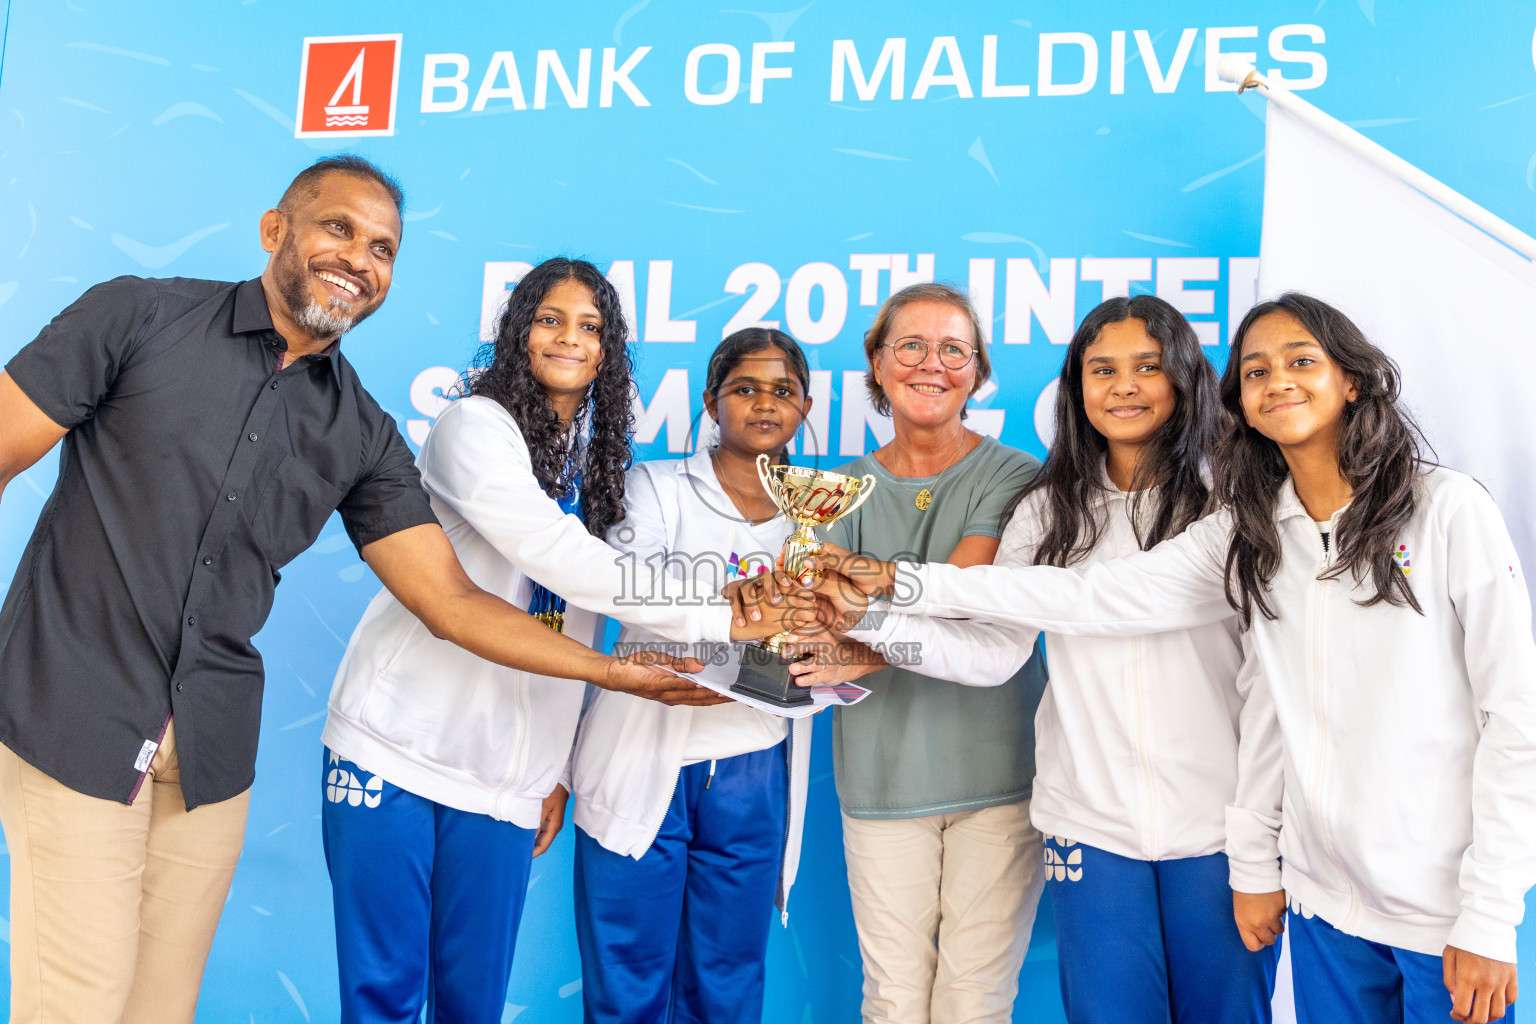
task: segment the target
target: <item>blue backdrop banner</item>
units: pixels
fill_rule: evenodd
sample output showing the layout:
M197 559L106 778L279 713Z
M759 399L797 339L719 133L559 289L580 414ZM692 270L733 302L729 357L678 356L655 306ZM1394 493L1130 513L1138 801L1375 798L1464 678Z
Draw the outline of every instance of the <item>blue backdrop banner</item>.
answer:
M970 424L1039 455L1050 432L1049 385L1077 321L1106 295L1155 292L1188 314L1219 365L1234 324L1254 302L1263 180L1263 101L1217 79L1217 56L1239 52L1263 71L1526 231L1536 226L1536 17L1529 4L1499 0L1464 9L1422 0L1170 0L1157 4L814 2L792 9L744 10L665 0L549 4L319 5L288 0L10 0L0 58L0 358L7 358L89 285L120 274L241 279L263 268L255 224L295 173L320 154L357 151L399 175L408 193L404 243L384 309L344 343L364 381L414 444L422 440L517 276L548 255L584 256L605 269L630 311L639 387L639 457L673 457L698 445L705 360L722 336L752 323L782 326L808 347L816 404L798 455L835 466L891 436L864 396L860 340L879 303L907 282L941 279L969 289L990 331L995 380L974 397ZM334 520L315 547L287 569L270 622L257 641L269 668L262 743L245 850L209 965L200 1021L334 1021L337 1005L330 894L319 843L319 740L330 682L350 633L378 586ZM860 968L846 890L827 723L819 720L804 860L791 918L771 936L767 1020L843 1022L858 1018ZM504 1021L579 1021L580 969L571 910L571 844L566 834L535 867ZM9 579L52 481L51 459L12 482L0 507L0 576ZM1019 1020L1060 1020L1050 907L1043 908L1022 977Z

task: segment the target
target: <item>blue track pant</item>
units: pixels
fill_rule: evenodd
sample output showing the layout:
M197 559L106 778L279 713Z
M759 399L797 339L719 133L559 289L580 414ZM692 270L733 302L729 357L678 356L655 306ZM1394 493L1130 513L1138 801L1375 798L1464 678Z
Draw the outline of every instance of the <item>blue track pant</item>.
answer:
M1134 860L1079 843L1048 837L1045 841L1045 872L1056 916L1059 974L1064 1007L1070 1024L1269 1024L1279 945L1251 954L1243 945L1235 923L1225 854L1159 861Z
M487 816L452 809L407 792L326 751L322 824L326 858L333 887L343 1024L415 1024L426 1002L428 1024L493 1024L502 1018L517 929L526 893L535 832Z
M697 763L683 768L658 837L639 860L610 852L578 828L576 837L575 882L576 923L583 968L583 995L586 1022L646 1024L754 1024L762 1018L765 956L785 838L787 771L784 743L772 748L714 762Z
M1444 983L1442 957L1419 953L1344 934L1321 918L1291 912L1287 921L1298 1024L1333 1024L1342 1020L1357 1024L1441 1024L1450 1019L1452 1000ZM1513 1024L1516 1010L1510 1005L1502 1019L1507 1024Z

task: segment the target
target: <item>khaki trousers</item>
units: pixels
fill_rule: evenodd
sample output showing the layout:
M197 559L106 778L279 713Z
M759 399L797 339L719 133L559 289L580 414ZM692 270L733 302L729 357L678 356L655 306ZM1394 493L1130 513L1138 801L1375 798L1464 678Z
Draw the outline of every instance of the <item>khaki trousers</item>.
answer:
M11 855L11 1024L192 1024L203 970L243 842L249 792L187 813L180 784L173 729L169 728L132 806L80 794L60 784L0 745L0 820Z
M1028 800L979 810L907 819L873 820L843 817L844 845L855 921L864 968L862 1014L866 1024L1008 1024L1043 884L1041 835L1030 825Z

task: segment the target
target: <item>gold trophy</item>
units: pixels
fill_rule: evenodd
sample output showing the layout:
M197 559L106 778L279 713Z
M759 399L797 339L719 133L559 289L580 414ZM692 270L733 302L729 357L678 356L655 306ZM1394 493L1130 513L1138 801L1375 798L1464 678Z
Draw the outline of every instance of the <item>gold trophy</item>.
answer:
M806 577L805 559L818 553L822 546L813 533L814 526L826 526L857 509L871 494L876 480L871 473L859 479L840 474L803 467L771 464L768 454L759 454L756 464L761 483L782 512L797 523L797 530L783 543L783 572L797 580ZM791 635L784 631L761 642L743 645L740 673L730 689L785 708L812 703L809 688L796 686L787 668L792 662L780 653Z

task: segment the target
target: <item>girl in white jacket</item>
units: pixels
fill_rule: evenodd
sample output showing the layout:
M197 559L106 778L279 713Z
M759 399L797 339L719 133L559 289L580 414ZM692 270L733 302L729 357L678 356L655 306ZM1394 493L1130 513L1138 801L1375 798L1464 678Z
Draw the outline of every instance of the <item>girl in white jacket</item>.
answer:
M667 707L615 693L597 692L583 715L574 762L577 933L582 957L585 1019L589 1022L707 1021L711 1024L753 1024L761 1018L768 928L775 899L785 915L798 860L811 740L810 717L789 721L735 702L712 708ZM811 405L808 367L799 346L782 331L751 327L726 338L710 358L703 404L719 429L719 445L682 460L641 463L629 473L625 518L609 535L633 565L663 566L680 582L712 597L728 582L770 570L792 526L760 484L754 462L760 453L782 458ZM647 644L657 638L645 629L626 627L619 644ZM736 661L730 647L702 654Z
M1239 714L1245 700L1237 685L1241 654L1236 615L1196 628L1121 638L1084 638L1049 632L1044 641L1052 681L1036 716L1037 770L1030 818L1045 837L1045 871L1055 910L1062 1003L1071 1024L1156 1020L1184 1024L1268 1024L1278 947L1248 952L1232 919L1223 819L1236 787ZM1159 297L1110 298L1084 318L1066 353L1056 398L1056 434L1042 471L1006 528L995 565L1077 565L1102 562L1149 547L1178 534L1204 514L1211 498L1205 473L1223 424L1215 372L1185 318Z
M902 587L923 614L983 618L1078 635L1119 636L1200 626L1239 611L1245 630L1244 686L1252 688L1242 716L1237 793L1228 811L1227 845L1238 926L1252 949L1284 931L1287 896L1298 1016L1302 1024L1501 1020L1516 994L1516 928L1536 872L1536 648L1530 633L1531 604L1509 534L1491 497L1473 480L1424 460L1414 426L1399 406L1397 369L1341 312L1316 299L1293 293L1255 307L1239 326L1222 382L1222 401L1237 420L1218 457L1218 494L1225 508L1150 551L1073 569L901 565ZM864 567L853 583L870 593L894 584L896 566Z
M500 1020L531 859L548 847L563 820L570 752L585 689L580 681L543 677L491 664L433 635L385 591L366 610L337 673L325 730L323 833L335 904L343 1023L415 1021L427 997L433 1020ZM731 633L730 610L720 605L674 603L678 589L657 573L658 602L623 604L637 576L601 538L622 517L632 383L622 308L616 292L590 262L556 259L536 266L511 293L484 370L437 420L418 457L423 484L461 563L477 584L540 617L551 627L591 646L603 612L650 627L673 639L725 642ZM710 690L680 688L670 699L707 704L721 702ZM750 636L774 628L770 613ZM651 587L653 572L642 566L638 578Z

